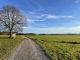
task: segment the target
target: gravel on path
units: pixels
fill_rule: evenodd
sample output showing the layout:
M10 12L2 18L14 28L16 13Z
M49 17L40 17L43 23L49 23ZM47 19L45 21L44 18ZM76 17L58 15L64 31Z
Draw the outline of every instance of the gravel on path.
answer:
M11 54L6 60L50 60L44 53L40 47L32 40L28 38L27 38L23 40L20 44Z

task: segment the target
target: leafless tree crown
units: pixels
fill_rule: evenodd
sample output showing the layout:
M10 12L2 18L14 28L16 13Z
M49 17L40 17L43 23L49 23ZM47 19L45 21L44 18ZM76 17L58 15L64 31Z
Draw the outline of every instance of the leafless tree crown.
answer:
M22 30L22 27L25 21L25 16L22 15L18 9L14 6L6 5L8 6L4 6L2 9L1 11L0 9L0 26L3 27L4 27L4 29L10 32L17 32Z

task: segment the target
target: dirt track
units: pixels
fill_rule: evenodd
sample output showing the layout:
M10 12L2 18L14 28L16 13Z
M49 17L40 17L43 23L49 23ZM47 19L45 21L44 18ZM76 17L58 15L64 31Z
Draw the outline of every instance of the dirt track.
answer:
M49 58L45 56L44 52L40 49L42 48L39 48L39 47L36 43L31 40L27 38L26 39L22 41L20 45L18 46L19 47L15 49L11 54L7 60L49 60Z

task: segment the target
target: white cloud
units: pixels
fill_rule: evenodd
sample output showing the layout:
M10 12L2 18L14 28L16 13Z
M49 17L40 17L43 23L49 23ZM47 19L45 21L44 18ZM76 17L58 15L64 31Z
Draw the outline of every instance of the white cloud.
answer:
M49 14L40 13L33 11L25 11L21 10L21 11L25 16L26 14L28 24L33 24L31 23L38 24L35 22L44 22L48 20L50 21L51 20L56 20L54 19L58 20L61 19L59 20L63 19L66 20L64 19L70 20L71 18L75 18L74 17L69 15L70 16L63 15L62 17L61 15ZM68 19L66 18L70 18Z
M63 16L51 15L47 15L46 18L51 19L56 19L67 18L73 18L73 16Z
M32 15L28 16L28 19L26 19L30 22L42 21L46 21L47 19L51 19L49 20L54 19L65 19L69 18L70 19L75 17L71 16L60 16L54 15L44 14L42 15Z
M73 18L75 17L68 15L70 16L63 15L63 16L52 14L46 14L42 13L44 14L32 11L25 11L21 10L22 13L26 15L27 19L28 22L32 22L41 21L46 21L47 19L51 19L49 20L54 19L65 19L69 18Z
M24 32L28 31L26 32L37 33L41 33L52 34L53 33L54 34L59 33L57 34L61 34L65 33L63 34L68 33L80 33L80 26L76 26L74 27L47 27L43 28L35 27L26 27L24 28Z
M45 20L41 20L31 19L27 19L28 22L31 23L39 21L43 21Z

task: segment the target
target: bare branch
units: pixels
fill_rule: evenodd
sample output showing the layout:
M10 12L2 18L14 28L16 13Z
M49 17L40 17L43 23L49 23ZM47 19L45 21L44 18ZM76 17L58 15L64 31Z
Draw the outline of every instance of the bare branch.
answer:
M14 31L15 32L17 30L22 29L22 25L24 24L26 19L25 18L16 7L8 5L6 7L5 5L1 11L0 9L0 22L1 24L0 25L5 26L5 27L9 32L13 32Z

